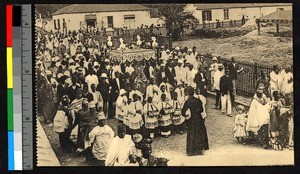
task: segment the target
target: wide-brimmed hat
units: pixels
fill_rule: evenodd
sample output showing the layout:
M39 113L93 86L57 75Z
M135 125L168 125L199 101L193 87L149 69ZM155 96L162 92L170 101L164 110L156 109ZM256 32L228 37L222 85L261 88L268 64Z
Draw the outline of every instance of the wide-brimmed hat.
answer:
M109 59L105 59L104 62L109 63L110 62Z
M97 114L97 119L100 120L105 120L106 119L105 115L103 111L100 111L98 115Z
M94 62L93 68L94 67L98 66L99 68L100 64L98 62Z
M102 73L101 76L101 78L108 78L108 77L106 73Z
M218 63L218 68L224 68L224 65L220 63L219 65Z
M213 56L212 61L218 61L218 60L215 56L214 58Z
M245 107L242 105L237 105L236 107L236 111L241 110L244 112L245 111Z
M167 48L166 52L170 52L169 48L168 50Z
M188 52L192 52L192 49L190 48L189 47Z
M174 50L180 50L179 46L178 46L174 48L176 49Z
M120 95L123 95L127 93L126 90L122 89L120 89Z
M66 71L62 74L68 77L72 76L71 75L69 71Z

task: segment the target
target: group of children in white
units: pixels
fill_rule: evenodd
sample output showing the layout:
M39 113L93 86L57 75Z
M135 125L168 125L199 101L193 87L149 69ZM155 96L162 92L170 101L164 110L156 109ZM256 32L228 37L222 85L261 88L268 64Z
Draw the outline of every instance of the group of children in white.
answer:
M138 83L127 92L123 83L128 79L120 79L120 74L124 75L121 69L120 62L113 63L109 58L110 47L113 46L109 37L108 42L100 46L99 42L91 38L84 39L82 32L66 36L61 36L61 34L44 34L38 33L37 38L38 43L45 43L45 48L37 46L38 53L41 57L37 62L37 67L47 79L49 84L57 87L58 108L53 122L55 131L60 134L60 140L71 138L75 143L77 137L82 136L77 132L80 130L85 132L84 136L88 136L89 138L84 137L84 145L76 150L82 151L91 145L90 140L94 141L95 135L104 132L111 137L114 135L112 129L102 121L107 119L111 108L115 108L114 117L127 127L126 133L130 133L134 137L141 136L143 129L146 129L146 137L155 138L157 128L160 135L167 138L175 131L181 134L184 133L184 122L189 119L189 110L183 116L182 109L189 96L188 91L191 87L195 89L195 97L201 100L203 109L200 117L207 118L206 107L206 95L207 87L206 70L211 72L211 77L212 87L219 91L223 84L216 78L219 65L218 66L216 58L213 58L214 64L209 68L201 56L193 49L188 49L184 53L178 46L171 51L161 46L157 64L148 66L145 93L139 90ZM256 133L253 129L253 122L261 122L253 118L253 114L252 107L254 107L252 101L248 115L244 106L239 105L236 107L237 113L235 117L234 135L240 142L247 136L249 131ZM278 117L278 107L281 114L288 111L282 109L278 99L275 94L266 111L269 115L270 121L270 112L275 108L276 112L275 117ZM222 92L222 112L231 114L230 96L227 88L224 94L229 96L225 100ZM135 70L131 63L127 63L121 62L125 64L125 73L131 75ZM108 94L113 96L112 88L116 88L118 96L116 97L116 101L112 102L106 99ZM263 86L263 92L258 91L253 100L260 101L265 99L264 92L265 88ZM87 127L83 124L79 124L80 128L73 127L76 115L80 115L81 121L86 123ZM103 148L96 147L91 151L96 157L98 153L103 153L106 155L108 147L104 148L106 152L102 152ZM274 129L272 142L277 145L276 135L278 135L278 130ZM121 38L119 50L129 49L124 44ZM105 88L101 84L107 84L108 91L100 91ZM224 75L219 75L219 78L224 76L229 78L227 69ZM153 42L153 47L157 47L156 39L152 38ZM161 75L161 82L157 83L157 76ZM51 67L45 67L46 62L51 62ZM256 128L259 129L264 123L258 123ZM140 37L138 37L137 46L141 45ZM109 145L102 142L103 147ZM262 105L267 106L267 102ZM73 130L68 130L71 126ZM107 54L108 57L102 57ZM94 123L95 119L99 120ZM67 93L65 89L69 90Z

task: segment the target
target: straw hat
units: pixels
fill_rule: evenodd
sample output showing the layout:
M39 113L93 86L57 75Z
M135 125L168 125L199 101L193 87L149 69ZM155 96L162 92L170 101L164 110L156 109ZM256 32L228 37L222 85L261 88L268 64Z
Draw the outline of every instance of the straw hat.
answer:
M94 67L98 66L99 68L100 64L98 62L94 62L93 68Z
M97 115L97 119L100 120L105 120L106 119L105 115L103 111L99 112L99 114Z
M106 73L102 73L101 76L101 78L108 78L108 77Z
M120 91L120 95L123 95L127 93L126 90L122 89Z
M214 58L213 56L212 61L218 61L218 60L215 56Z
M71 76L69 71L65 71L63 75L64 75L68 77L70 77Z
M245 111L245 107L242 105L237 105L236 107L236 111L241 110L244 112Z

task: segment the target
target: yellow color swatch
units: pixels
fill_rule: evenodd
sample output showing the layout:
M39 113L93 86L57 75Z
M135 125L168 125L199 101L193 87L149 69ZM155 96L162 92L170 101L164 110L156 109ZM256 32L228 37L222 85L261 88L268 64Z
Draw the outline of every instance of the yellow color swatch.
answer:
M13 88L13 62L12 51L12 47L7 47L7 87L8 89Z

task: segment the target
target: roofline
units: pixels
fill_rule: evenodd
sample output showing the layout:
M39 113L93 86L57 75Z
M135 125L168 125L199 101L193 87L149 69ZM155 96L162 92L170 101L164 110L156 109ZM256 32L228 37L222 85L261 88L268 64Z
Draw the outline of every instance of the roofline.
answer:
M116 12L131 11L150 11L150 9L146 7L144 9L134 10L123 10L109 11L98 11L88 12L89 13L94 13L109 12ZM83 12L69 13L67 13L78 5L79 4L73 4L73 7L65 12L63 13L54 14L57 12L55 12L51 14L52 16L66 14L74 14L83 13L87 13L87 12Z
M250 8L265 7L269 7L284 6L292 6L292 4L282 4L278 5L274 4L275 5L268 5L262 6L264 5L258 5L243 7L225 7L227 8L221 7L207 8L205 9L196 7L196 10L208 10L223 9L228 9L243 8Z

